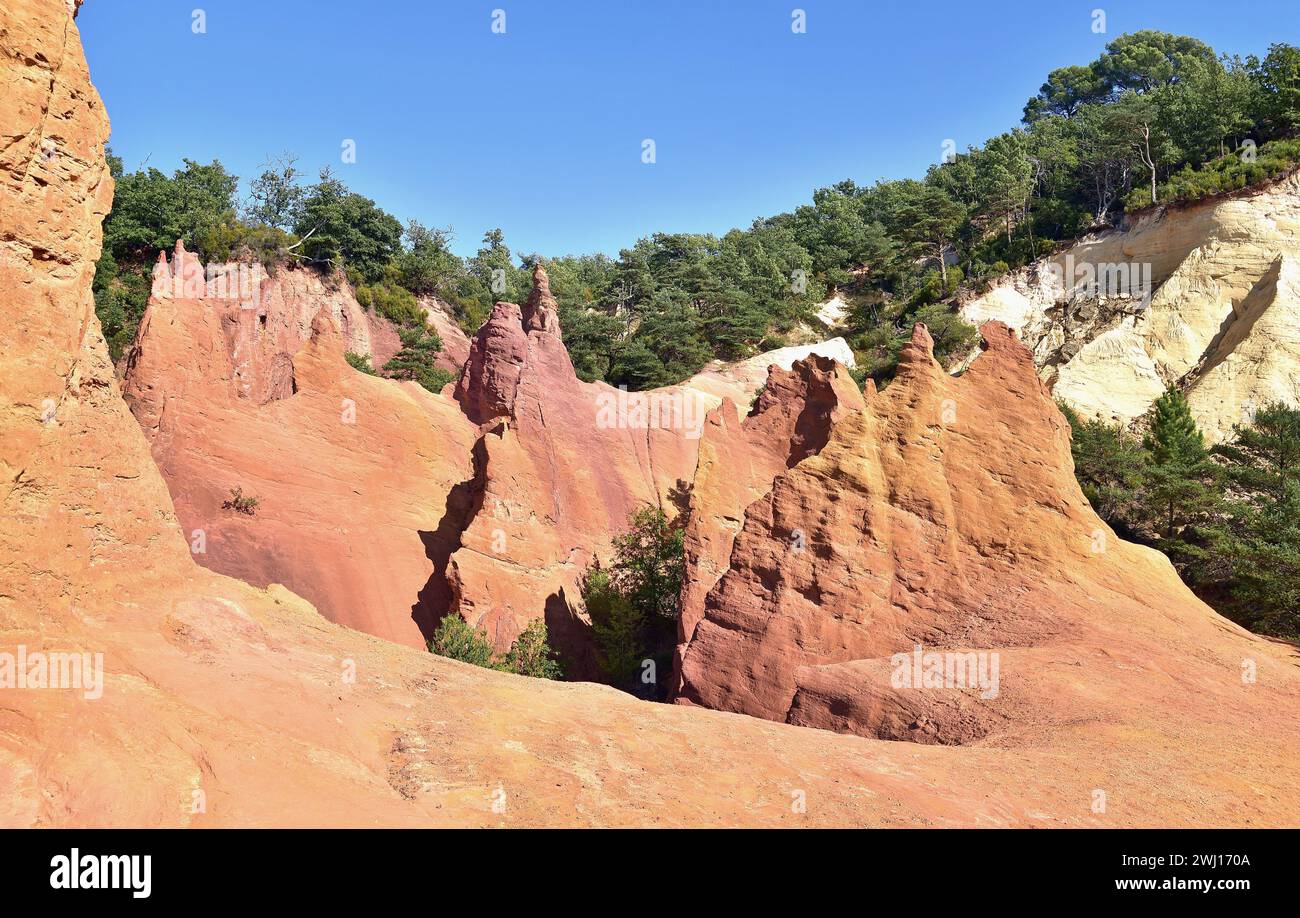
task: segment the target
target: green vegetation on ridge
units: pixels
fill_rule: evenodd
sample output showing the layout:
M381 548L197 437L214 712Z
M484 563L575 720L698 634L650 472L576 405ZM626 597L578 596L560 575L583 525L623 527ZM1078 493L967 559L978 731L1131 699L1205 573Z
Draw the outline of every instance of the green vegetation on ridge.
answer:
M1148 433L1141 439L1099 421L1084 421L1073 411L1062 405L1073 430L1073 452L1078 480L1098 515L1126 539L1153 546L1169 556L1185 582L1218 611L1254 631L1300 641L1300 411L1277 403L1258 409L1250 423L1236 427L1231 441L1208 449L1182 394L1172 389L1154 404L1147 419Z
M653 233L611 258L601 255L552 257L547 262L567 344L579 375L637 389L678 382L714 358L735 359L784 344L834 288L849 299L848 337L861 363L859 377L887 381L913 321L939 326L936 355L942 361L965 352L974 336L952 312L953 298L1135 208L1234 190L1283 174L1300 160L1296 134L1300 129L1300 49L1276 43L1263 59L1220 56L1199 40L1153 30L1119 36L1093 63L1055 69L1025 106L1024 125L951 155L920 179L893 180L862 187L850 179L813 192L811 203L724 234ZM292 156L280 156L252 180L243 206L236 198L237 180L218 163L187 162L169 177L155 168L128 174L111 158L118 186L95 286L97 307L115 357L129 344L147 296L148 268L157 252L181 238L208 261L241 256L346 269L368 304L407 329L421 328L401 294L437 296L451 305L467 331L477 329L494 301L526 299L531 266L540 256L512 254L499 228L486 233L476 256L461 259L448 249L451 232L412 221L405 227L366 197L351 192L329 168L306 186ZM409 344L399 372L420 379L432 342Z

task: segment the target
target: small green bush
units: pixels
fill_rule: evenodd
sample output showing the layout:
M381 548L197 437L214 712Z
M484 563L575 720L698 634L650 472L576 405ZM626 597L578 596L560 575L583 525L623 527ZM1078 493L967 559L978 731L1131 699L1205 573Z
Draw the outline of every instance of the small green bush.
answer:
M387 319L400 328L422 327L425 322L424 312L414 294L399 285L394 277L386 277L379 282L354 284L356 297L360 305L374 313ZM350 280L364 280L358 274L350 271Z
M457 614L452 613L445 616L440 623L433 637L426 643L430 652L481 667L493 668L494 657L492 647L484 634L476 629Z
M370 355L360 354L349 351L344 355L347 362L353 368L365 374L374 376L378 375L372 366Z
M497 658L486 635L469 624L457 614L452 613L445 616L427 644L429 652L485 668L538 678L557 680L562 678L563 671L554 651L549 645L546 625L542 619L534 620L527 625L504 656Z
M529 623L522 633L518 636L502 660L502 668L516 674L545 679L558 679L562 677L562 667L554 657L554 651L549 647L547 629L544 619L535 619Z
M1169 180L1158 186L1158 198L1161 203L1197 201L1211 196L1252 187L1283 176L1300 165L1300 139L1283 139L1265 143L1255 151L1254 161L1247 161L1245 148L1207 162L1198 168L1185 165L1170 176ZM1131 212L1148 206L1152 203L1149 187L1133 189L1125 199L1125 210Z
M448 383L455 379L456 375L435 365L442 343L439 337L433 329L424 325L422 318L420 327L399 329L399 333L403 346L383 367L384 376L394 379L413 380L432 393L437 393Z
M222 503L222 508L251 516L254 515L259 504L259 498L244 495L241 488L237 487L231 490L231 497Z
M262 225L249 225L230 218L204 230L195 240L198 250L208 262L258 261L269 274L274 273L278 264L285 259L290 246L297 242L296 237L279 229Z

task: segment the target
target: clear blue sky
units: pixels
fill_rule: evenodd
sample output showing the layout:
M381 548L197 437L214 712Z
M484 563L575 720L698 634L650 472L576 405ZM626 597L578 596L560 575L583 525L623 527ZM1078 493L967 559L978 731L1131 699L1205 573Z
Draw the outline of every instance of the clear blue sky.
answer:
M1197 36L1222 52L1262 55L1272 41L1300 42L1296 0L1128 2L966 2L847 0L573 0L371 0L89 0L78 15L91 70L113 122L112 145L130 170L147 163L169 171L183 158L220 161L246 180L271 153L293 150L310 176L329 163L346 183L401 218L455 228L457 252L472 255L485 230L500 225L512 250L556 255L603 251L611 254L654 231L722 232L808 201L812 190L848 177L860 182L921 175L951 137L962 149L1017 124L1023 104L1053 67L1092 61L1107 41L1126 31L1153 28ZM1093 34L1091 12L1105 8L1107 35ZM806 10L806 34L792 33L791 10ZM356 164L341 163L341 143L356 140ZM642 140L655 140L657 163L642 164ZM206 34L192 32L192 10L206 12ZM491 32L495 8L506 11L504 35Z

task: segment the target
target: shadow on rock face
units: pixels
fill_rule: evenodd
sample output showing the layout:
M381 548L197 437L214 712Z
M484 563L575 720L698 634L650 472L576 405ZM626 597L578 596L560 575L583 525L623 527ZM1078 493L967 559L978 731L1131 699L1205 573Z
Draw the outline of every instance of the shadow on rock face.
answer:
M482 504L487 456L484 441L480 438L473 447L472 456L474 473L471 478L454 486L448 494L445 513L435 531L419 530L419 536L423 543L426 555L434 566L434 570L411 608L411 618L419 628L426 641L430 640L442 619L451 609L454 597L447 575L447 569L451 555L461 546L461 534Z
M546 599L544 617L548 635L548 642L555 651L562 664L566 681L588 681L605 683L609 681L597 662L595 650L594 630L590 622L571 606L562 588Z

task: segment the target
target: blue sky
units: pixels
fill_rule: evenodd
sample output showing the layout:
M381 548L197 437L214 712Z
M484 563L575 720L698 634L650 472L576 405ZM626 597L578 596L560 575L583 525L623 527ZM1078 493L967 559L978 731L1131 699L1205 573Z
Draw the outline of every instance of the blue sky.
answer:
M611 254L654 231L720 232L807 202L813 189L850 177L861 183L922 174L950 137L963 149L1018 123L1022 106L1051 68L1093 60L1107 41L1124 32L1153 27L1199 37L1220 51L1263 54L1272 42L1300 43L1295 1L1209 2L875 2L871 0L603 0L488 0L482 3L427 0L88 0L78 18L92 73L113 121L112 145L129 170L147 163L170 172L183 158L218 160L245 179L273 152L294 151L310 176L329 163L347 184L401 218L455 228L454 250L472 255L485 230L500 225L512 250L557 255L602 251ZM1093 33L1092 10L1105 9L1107 34ZM356 163L340 162L344 139L356 142ZM795 7L806 12L806 33L790 29ZM641 162L644 139L655 140L656 163ZM505 34L492 32L493 10L505 10ZM206 13L206 33L191 29L196 7Z

